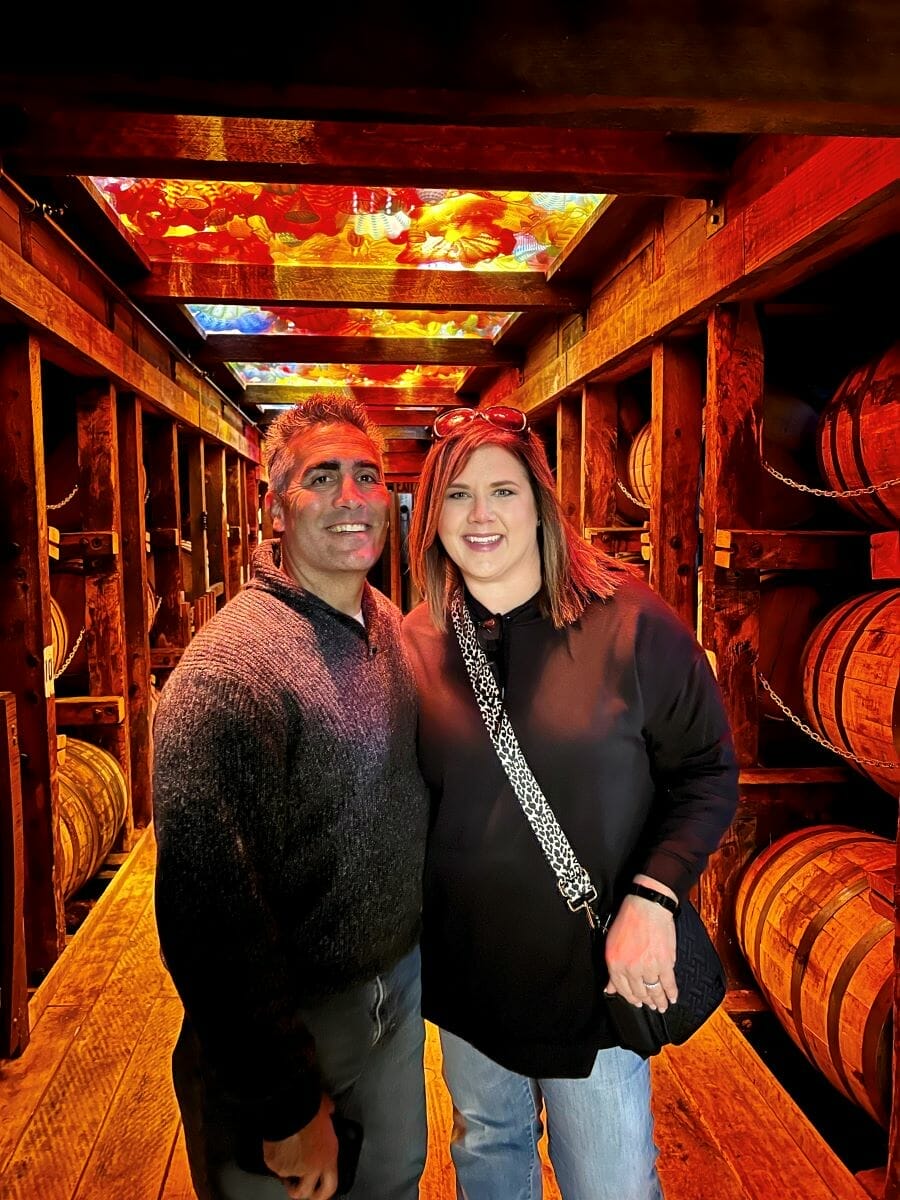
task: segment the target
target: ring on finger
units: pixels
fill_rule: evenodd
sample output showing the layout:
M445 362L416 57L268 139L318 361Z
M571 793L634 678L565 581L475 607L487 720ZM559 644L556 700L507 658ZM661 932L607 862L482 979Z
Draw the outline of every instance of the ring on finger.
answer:
M660 986L660 982L661 981L657 980L652 982L643 981L644 985L647 989L651 989L656 988Z

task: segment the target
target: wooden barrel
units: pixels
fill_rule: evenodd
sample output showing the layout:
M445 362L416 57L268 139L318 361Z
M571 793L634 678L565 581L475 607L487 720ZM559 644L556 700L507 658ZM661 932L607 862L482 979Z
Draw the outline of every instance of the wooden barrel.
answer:
M871 904L867 872L894 865L895 842L844 826L817 826L787 835L764 850L748 867L740 882L735 909L738 942L771 1009L797 1046L839 1091L887 1127L891 1102L893 959L894 923L878 913Z
M651 500L652 475L653 467L651 452L651 426L649 421L639 430L632 443L627 455L627 476L623 481L633 496L649 511Z
M892 767L856 766L895 798L900 788L900 609L900 587L856 596L829 613L814 629L803 652L802 667L804 702L811 725L831 743L859 757L899 763Z
M51 612L51 627L54 674L58 675L61 671L68 652L68 628L65 616L58 602L51 596L50 602Z
M900 342L896 342L886 353L848 375L821 414L818 431L818 451L821 470L830 490L846 490L900 478ZM900 521L900 485L878 492L838 502L869 524L895 529Z
M59 802L62 891L66 898L79 889L99 868L111 850L126 815L127 803L127 785L119 764L108 752L90 743L69 737L67 741L65 762L59 771Z

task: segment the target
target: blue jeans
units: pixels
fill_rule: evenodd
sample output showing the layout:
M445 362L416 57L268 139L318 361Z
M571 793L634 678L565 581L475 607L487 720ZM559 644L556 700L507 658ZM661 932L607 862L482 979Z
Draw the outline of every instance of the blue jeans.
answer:
M427 1147L423 1064L424 1028L420 1013L419 953L417 948L390 971L315 1008L299 1010L315 1040L317 1060L325 1086L339 1112L360 1122L365 1132L354 1186L348 1195L357 1200L416 1200ZM284 1200L285 1190L277 1178L245 1173L233 1162L239 1127L237 1113L224 1096L215 1094L200 1070L199 1048L191 1026L186 1021L173 1056L173 1078L183 1121L193 1184L199 1200Z
M650 1097L650 1065L632 1052L616 1048L599 1051L590 1077L582 1079L558 1078L531 1079L506 1070L454 1035L442 1030L443 1072L454 1106L454 1127L451 1144L459 1200L542 1200L542 1174L538 1151L542 1104L546 1110L549 1154L563 1200L663 1200L657 1172Z

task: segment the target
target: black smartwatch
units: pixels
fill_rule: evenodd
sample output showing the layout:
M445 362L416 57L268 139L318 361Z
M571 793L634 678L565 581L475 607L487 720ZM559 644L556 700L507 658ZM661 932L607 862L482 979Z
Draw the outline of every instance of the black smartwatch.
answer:
M627 893L657 903L674 914L678 913L680 905L677 900L666 894L639 883L633 882L628 886Z

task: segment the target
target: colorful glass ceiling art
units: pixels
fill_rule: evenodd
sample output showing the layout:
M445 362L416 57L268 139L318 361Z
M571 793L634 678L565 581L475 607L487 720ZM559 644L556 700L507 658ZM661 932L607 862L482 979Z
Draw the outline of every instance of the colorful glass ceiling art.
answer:
M191 305L186 306L196 325L204 334L286 334L316 336L356 336L414 338L479 338L489 340L496 336L508 314L502 313L396 310L289 307L268 308L232 305Z
M230 263L509 271L546 270L605 197L597 194L534 192L481 192L444 189L387 188L97 177L93 180L143 250L151 259L197 263Z
M256 385L277 385L331 389L346 387L444 388L450 390L455 389L462 381L466 369L458 367L409 365L311 364L281 363L228 363L244 387Z

